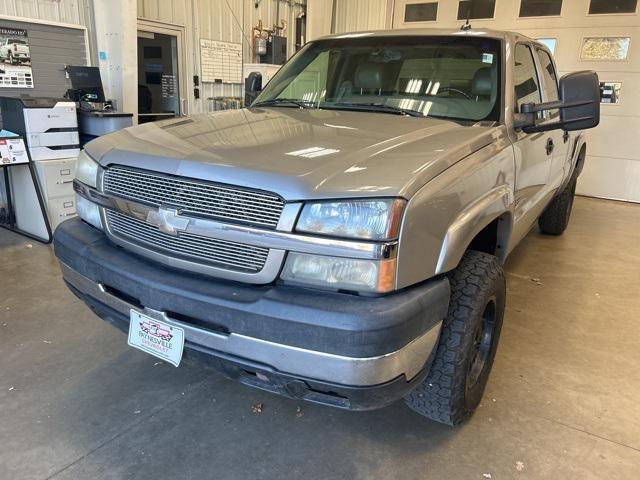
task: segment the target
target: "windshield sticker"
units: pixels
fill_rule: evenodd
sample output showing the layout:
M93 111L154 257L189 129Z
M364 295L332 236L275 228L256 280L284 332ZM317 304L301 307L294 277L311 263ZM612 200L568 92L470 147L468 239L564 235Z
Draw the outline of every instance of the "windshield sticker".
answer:
M493 63L494 55L490 53L483 53L482 58L482 62L484 63L491 64Z

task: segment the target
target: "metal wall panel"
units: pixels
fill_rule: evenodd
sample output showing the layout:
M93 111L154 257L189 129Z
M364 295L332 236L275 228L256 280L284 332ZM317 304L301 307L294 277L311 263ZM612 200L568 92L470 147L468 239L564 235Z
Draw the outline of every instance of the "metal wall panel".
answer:
M84 30L34 23L2 20L3 26L26 29L28 33L34 83L34 89L24 89L0 88L0 96L16 96L27 94L36 97L62 97L70 85L64 71L64 65L87 65L87 55Z
M255 0L137 0L139 19L168 23L185 27L185 54L187 71L186 76L189 80L195 75L200 75L200 55L199 46L200 38L212 39L243 44L244 63L253 63L251 56L251 30L261 18L265 27L271 27L276 21L276 0L261 0L255 9ZM194 99L189 86L189 113L209 112L214 106L210 98L222 96L242 96L242 88L241 84L219 84L205 83L200 86L200 99ZM280 0L280 18L286 20L287 24L285 35L288 39L288 53L290 57L295 51L295 18L302 10L301 5Z
M335 29L335 33L351 32L355 31L384 29L391 27L390 0L336 0Z
M56 1L46 0L0 0L0 15L14 16L62 23L83 25L86 26L86 16L87 0L60 0Z

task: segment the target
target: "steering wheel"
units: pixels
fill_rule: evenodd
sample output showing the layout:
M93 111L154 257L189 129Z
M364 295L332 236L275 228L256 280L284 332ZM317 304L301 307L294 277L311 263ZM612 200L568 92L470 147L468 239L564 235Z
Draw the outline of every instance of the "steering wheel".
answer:
M469 100L472 100L471 96L469 95L465 92L459 89L450 87L442 87L435 96L439 96L441 95L439 94L452 92L460 95L464 97Z

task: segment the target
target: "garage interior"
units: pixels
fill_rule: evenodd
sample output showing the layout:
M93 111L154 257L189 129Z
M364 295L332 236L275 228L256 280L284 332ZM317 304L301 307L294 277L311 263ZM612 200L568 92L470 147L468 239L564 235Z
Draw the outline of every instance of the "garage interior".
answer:
M640 155L634 138L640 130L640 2L633 0L257 0L0 0L0 27L27 37L32 58L14 66L31 71L33 86L0 85L0 97L62 97L71 86L69 65L99 67L104 95L133 124L239 108L245 104L245 78L260 71L264 83L307 42L329 34L388 29L443 28L458 30L468 18L474 28L516 31L545 43L553 51L560 75L579 70L596 70L601 82L601 124L586 133L589 147L569 227L562 237L543 236L535 226L506 260L507 302L501 340L480 408L465 424L453 428L416 416L401 402L370 412L342 411L249 388L187 362L177 368L128 346L124 335L94 315L65 285L48 235L61 221L74 216L73 191L56 194L44 187L40 203L32 199L32 210L48 219L28 236L0 228L0 354L2 365L0 389L0 479L324 478L384 479L391 478L594 478L636 479L640 477L640 351L635 317L640 311ZM222 73L209 71L212 55L225 48L237 57ZM57 158L63 168L73 168L70 158ZM256 54L261 39L268 39L263 55ZM0 69L14 67L10 60L0 60ZM36 185L43 178L36 168L32 172Z

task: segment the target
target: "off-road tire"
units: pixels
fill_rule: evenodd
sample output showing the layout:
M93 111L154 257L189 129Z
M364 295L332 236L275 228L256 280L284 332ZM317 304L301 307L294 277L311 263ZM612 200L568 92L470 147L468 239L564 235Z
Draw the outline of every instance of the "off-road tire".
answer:
M577 181L577 177L574 175L563 191L552 200L538 220L540 231L544 234L557 236L562 234L568 226L570 219L574 200Z
M497 257L477 251L468 251L463 257L459 265L449 276L451 295L448 313L442 325L435 357L428 375L405 399L406 404L414 411L433 420L450 425L457 425L470 416L479 404L495 357L503 319L506 291L503 269ZM488 311L493 304L493 310L491 330L486 338ZM476 363L479 348L483 348L484 360L480 368ZM480 347L478 343L478 331L482 332Z

